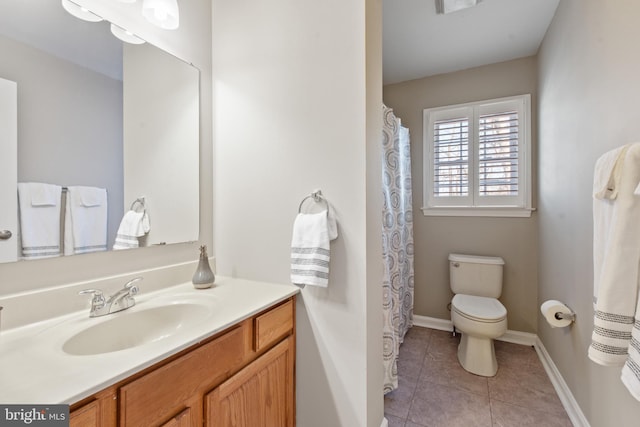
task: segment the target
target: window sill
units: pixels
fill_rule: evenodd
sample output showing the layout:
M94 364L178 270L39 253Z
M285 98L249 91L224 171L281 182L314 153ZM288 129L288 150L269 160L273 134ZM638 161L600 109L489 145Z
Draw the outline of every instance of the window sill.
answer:
M446 216L451 217L455 216L460 217L520 217L524 218L531 217L531 213L536 209L528 208L504 207L432 207L430 208L425 207L421 208L424 216Z

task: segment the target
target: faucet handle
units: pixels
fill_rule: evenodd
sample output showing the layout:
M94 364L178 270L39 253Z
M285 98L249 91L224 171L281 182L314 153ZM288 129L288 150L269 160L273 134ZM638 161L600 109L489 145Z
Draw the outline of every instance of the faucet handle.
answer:
M125 284L124 287L125 289L129 289L129 295L134 296L132 295L136 295L139 291L139 288L136 284L136 282L143 280L143 277L137 277L133 279L132 279Z
M79 291L79 295L82 295L89 294L93 295L92 301L91 301L93 306L100 307L104 305L105 303L104 295L102 291L98 289L87 289Z

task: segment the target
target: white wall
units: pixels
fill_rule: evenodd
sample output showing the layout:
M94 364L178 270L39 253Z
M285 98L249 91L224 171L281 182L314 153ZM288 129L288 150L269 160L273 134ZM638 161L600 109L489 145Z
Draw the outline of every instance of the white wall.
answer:
M211 2L207 0L195 0L180 2L181 27L174 31L161 30L147 23L140 14L141 2L127 4L114 1L92 0L82 0L82 4L138 34L156 45L193 64L201 70L200 107L200 241L212 247L212 195L213 181L211 127L212 120L211 109ZM76 281L86 280L197 259L199 252L197 243L138 249L134 252L128 251L103 253L16 263L0 264L0 294L7 294L30 289L48 287ZM94 25L103 25L104 31L109 32L108 24L103 22Z
M544 40L539 57L539 188L540 270L539 303L547 299L560 299L577 312L577 322L569 329L552 329L540 317L538 333L592 427L637 426L640 419L640 403L632 398L620 381L620 368L602 367L590 361L587 356L593 324L592 204L593 169L596 159L606 151L627 143L640 141L640 124L637 104L640 97L640 57L638 53L640 3L634 0L605 1L591 0L561 0L553 22Z
M331 246L331 271L328 289L308 287L302 290L297 307L297 426L339 427L380 426L382 418L381 317L380 275L368 258L380 252L380 169L374 149L379 149L381 113L379 43L367 79L365 30L373 45L379 37L379 1L371 2L367 11L364 0L354 2L297 0L278 0L267 2L253 0L213 1L213 53L215 169L215 243L218 271L224 275L279 282L289 282L291 229L301 199L320 187L337 214L340 236ZM368 94L368 83L378 90ZM364 23L369 11L370 28Z

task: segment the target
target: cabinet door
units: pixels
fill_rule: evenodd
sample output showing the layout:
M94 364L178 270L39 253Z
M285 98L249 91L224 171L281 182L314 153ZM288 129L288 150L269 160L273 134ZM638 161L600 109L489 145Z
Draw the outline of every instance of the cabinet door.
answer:
M97 400L87 404L76 410L70 413L70 427L100 427L100 410L99 403Z
M160 427L192 427L191 416L191 408L187 408L181 412L176 416L167 422Z
M216 388L205 397L205 425L211 427L294 427L294 352L293 337L289 337Z
M109 388L94 395L95 399L88 403L76 408L70 412L69 427L115 427L117 423L116 415L117 407L117 397L115 388Z

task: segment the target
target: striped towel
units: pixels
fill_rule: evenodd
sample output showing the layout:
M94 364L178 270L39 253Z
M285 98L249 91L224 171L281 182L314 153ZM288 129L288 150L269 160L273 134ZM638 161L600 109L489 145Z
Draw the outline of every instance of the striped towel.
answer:
M294 222L291 246L291 282L299 285L312 285L324 287L328 287L330 254L330 239L337 237L337 230L334 217L325 211L313 214L299 213Z
M598 169L604 166L612 174L620 173L612 195L598 193L598 189L594 187L594 289L595 311L592 341L588 353L591 360L599 364L612 366L625 364L622 373L622 380L634 397L640 400L640 315L638 303L640 250L640 197L634 194L640 179L640 144L634 144L624 149L616 149L617 157L616 162L606 162L606 155L602 156L596 164L596 175L603 172Z
M61 256L60 243L60 230L61 198L62 187L57 185L41 183L18 183L18 195L20 211L21 240L22 244L22 258L27 260L57 256Z

